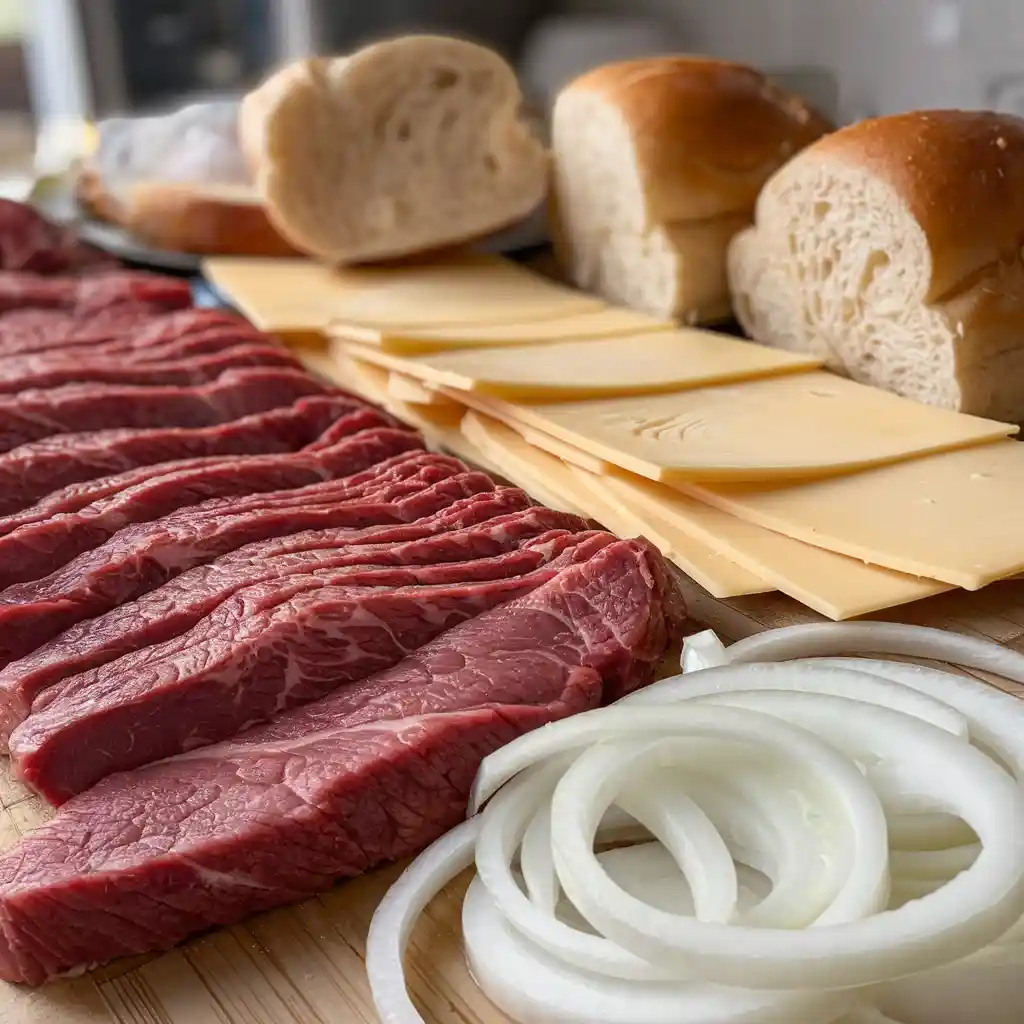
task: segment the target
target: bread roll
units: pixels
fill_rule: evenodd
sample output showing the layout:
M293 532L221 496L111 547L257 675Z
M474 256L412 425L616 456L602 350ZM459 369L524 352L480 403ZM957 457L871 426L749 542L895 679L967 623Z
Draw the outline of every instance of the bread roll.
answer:
M937 111L908 113L860 122L820 141L792 161L767 184L757 204L756 224L732 241L728 272L741 324L754 339L789 350L819 354L837 371L918 401L1009 422L1024 422L1024 120L990 112Z
M552 129L555 180L552 215L556 251L566 276L579 286L652 315L695 323L725 319L731 312L725 270L726 249L733 234L750 223L757 194L770 175L792 155L830 129L828 123L801 100L781 91L755 70L739 64L702 57L660 57L609 64L579 77L560 93L555 104Z
M513 71L499 55L477 44L436 36L411 36L371 45L347 58L305 60L281 70L243 101L239 131L259 192L280 232L300 249L332 263L346 264L407 256L481 237L523 219L542 202L547 187L548 155L520 118L521 94Z
M78 205L93 218L122 226L144 244L160 249L201 254L247 255L271 257L296 254L273 227L252 186L238 140L238 103L227 100L192 104L170 113L136 118L115 118L99 123L96 149L83 163L74 182Z

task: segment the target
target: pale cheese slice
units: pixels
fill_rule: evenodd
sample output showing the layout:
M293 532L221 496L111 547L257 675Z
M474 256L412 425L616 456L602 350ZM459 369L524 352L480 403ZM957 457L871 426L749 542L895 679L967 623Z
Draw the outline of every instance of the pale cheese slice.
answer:
M263 330L286 334L298 331L323 332L333 323L348 323L382 329L530 322L604 309L603 301L554 283L511 261L485 254L462 253L414 263L336 269L303 259L216 258L205 261L204 272L213 285Z
M665 486L638 477L624 476L587 477L603 490L608 500L668 529L700 539L793 598L833 620L843 620L917 601L952 589L949 584L893 571L798 541L746 521Z
M520 435L494 420L469 411L463 421L463 433L497 465L504 476L523 487L540 500L592 518L620 537L644 536L670 560L713 596L720 599L766 592L772 588L756 575L738 565L695 538L680 537L677 544L668 544L663 536L649 529L642 518L624 513L584 486L573 468L527 443Z
M625 335L617 337L551 343L543 346L476 349L404 357L358 345L359 357L420 380L429 385L496 396L513 401L562 401L597 397L664 392L819 368L819 360L701 330L682 328L669 332Z
M1024 444L1006 441L943 454L834 479L778 487L689 485L686 489L696 497L734 515L796 539L906 573L928 577L971 590L1024 571Z
M337 323L330 326L330 332L339 337L369 345L394 354L414 354L465 348L485 348L491 346L518 346L651 332L661 332L675 327L674 322L657 319L635 311L617 307L606 307L592 311L562 315L552 319L534 320L523 319L506 323L491 323L466 326L454 325L436 327L402 328L375 328L360 324Z
M418 406L392 397L388 392L388 374L376 367L336 353L302 349L299 354L304 364L340 386L381 407L403 422L421 432L429 447L445 450L466 462L495 475L501 475L497 468L461 433L460 424L465 409L455 404L438 406Z
M592 473L603 473L611 471L615 468L604 460L595 457L542 431L520 424L509 425L531 445L569 464L586 470Z
M468 406L512 425L520 424L542 432L621 468L666 483L700 480L760 481L826 476L1003 438L1016 432L1017 427L922 405L820 370L732 384L659 394L561 403L514 403L495 397L445 390Z
M427 386L420 381L403 373L397 373L393 371L388 374L387 391L391 397L408 403L420 406L460 406L454 399Z
M329 381L336 382L337 372L338 372L335 358L329 348L323 345L303 344L296 344L289 347L305 368Z

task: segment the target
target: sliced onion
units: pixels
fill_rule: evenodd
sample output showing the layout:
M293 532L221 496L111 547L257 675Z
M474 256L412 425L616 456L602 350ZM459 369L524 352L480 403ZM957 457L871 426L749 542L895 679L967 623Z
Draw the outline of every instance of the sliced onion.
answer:
M867 670L855 666L855 658L838 666L811 660L795 662L731 665L710 668L695 674L683 674L664 679L621 699L616 706L666 703L699 695L741 690L773 690L827 694L890 708L920 719L963 739L967 739L968 727L963 715L927 692L924 687L918 688L899 680L883 679Z
M365 959L372 998L381 1024L423 1024L422 1019L409 997L405 980L404 957L417 919L432 899L473 862L473 854L480 826L479 820L470 819L438 840L412 862L384 896L373 916L367 938Z
M1024 1006L1024 950L1018 947L993 946L958 963L900 980L885 987L876 997L882 1010L904 1024L1019 1024Z
M786 627L753 635L735 643L727 651L730 663L762 661L782 661L826 655L864 653L906 656L946 662L991 673L1024 684L1024 655L989 641L927 627L881 622L854 622L850 623L825 623Z
M711 632L688 639L681 661L684 672L618 703L525 735L485 760L474 786L471 809L484 812L417 859L380 906L366 951L373 993L386 1024L420 1021L404 990L400 960L417 913L475 855L479 872L464 903L464 931L471 968L489 997L518 1021L710 1024L943 1024L970 1019L990 1024L1019 1019L1020 991L1008 988L990 1014L949 1015L929 1015L928 993L974 985L986 970L1015 982L1024 959L1024 715L1017 699L951 673L919 665L830 655L866 652L940 659L1024 680L1024 656L970 637L884 623L851 623L775 630L725 649ZM602 840L628 835L638 845L597 853Z
M728 655L725 647L714 631L707 630L685 638L681 655L680 666L684 673L702 670L724 664L728 661Z
M463 908L463 932L472 974L492 1001L514 1021L550 1024L798 1024L833 1024L856 999L846 992L759 992L747 989L730 989L704 984L662 982L654 985L604 977L570 966L531 944L502 917L484 885L476 878L470 885Z

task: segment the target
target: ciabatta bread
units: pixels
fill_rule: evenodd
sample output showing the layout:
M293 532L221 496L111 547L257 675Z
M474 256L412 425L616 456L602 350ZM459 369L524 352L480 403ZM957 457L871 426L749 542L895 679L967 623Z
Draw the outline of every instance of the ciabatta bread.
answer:
M412 36L373 44L347 58L305 60L281 70L243 101L239 132L259 192L280 232L300 249L332 263L346 264L407 256L482 237L523 219L542 202L547 188L548 154L520 116L521 93L512 69L498 54L470 42L436 36Z
M775 87L761 73L740 64L700 57L660 57L609 64L581 76L560 92L554 107L552 130L554 164L553 233L556 250L566 276L579 286L617 302L660 317L671 317L694 323L727 318L730 308L725 269L726 246L736 232L750 223L758 191L779 166L831 127L801 100Z
M790 350L820 354L838 372L922 402L1010 422L1024 422L1024 120L990 112L937 111L908 113L861 122L825 138L798 156L767 184L757 204L756 224L732 241L728 272L739 320L753 339Z

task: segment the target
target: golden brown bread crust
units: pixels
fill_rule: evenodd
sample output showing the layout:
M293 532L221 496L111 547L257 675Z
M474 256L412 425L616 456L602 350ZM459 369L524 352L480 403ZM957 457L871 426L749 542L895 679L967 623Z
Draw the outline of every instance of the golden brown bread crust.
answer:
M821 140L808 149L801 160L822 159L839 161L868 171L895 190L923 231L932 256L932 274L926 302L935 302L971 284L973 276L1004 260L1018 261L1024 237L1024 119L988 111L937 110L912 112L864 121L845 128Z
M75 177L74 196L77 204L89 217L122 227L144 244L157 249L201 255L242 255L272 257L296 256L297 252L273 226L264 207L255 197L248 199L236 188L153 182L139 184L128 191L122 201L107 191L99 175L89 167L83 167Z
M89 165L81 165L75 174L72 186L73 197L78 207L91 218L109 223L119 224L123 217L123 211L120 203L106 189L99 174Z
M239 190L217 190L194 186L157 183L136 185L129 194L123 226L141 241L158 248L202 255L243 255L273 257L297 256L296 251L273 226L262 203L254 198L239 196Z
M564 91L594 93L617 107L633 135L651 222L668 222L750 211L763 184L772 173L797 152L833 129L831 123L801 99L783 91L757 70L738 63L706 57L682 56L640 59L607 64L578 77Z

